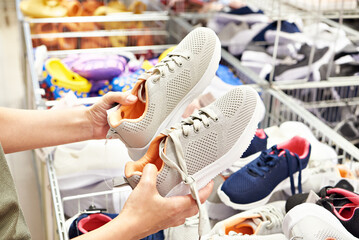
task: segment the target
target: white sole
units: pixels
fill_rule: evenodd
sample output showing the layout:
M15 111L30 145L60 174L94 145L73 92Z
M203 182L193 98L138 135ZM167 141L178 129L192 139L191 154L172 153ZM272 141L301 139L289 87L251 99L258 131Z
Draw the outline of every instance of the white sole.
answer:
M328 229L332 229L340 233L342 239L348 240L352 240L357 239L346 230L345 228L335 216L323 207L317 205L312 203L305 203L298 205L289 211L286 215L283 221L283 231L288 240L295 225L297 224L309 216L313 217L318 218L325 223L328 227ZM320 231L318 229L311 234L311 240L318 239L314 237L316 231ZM304 240L310 240L307 238L301 238ZM319 240L324 239L323 237ZM302 236L297 236L300 237Z
M230 150L220 158L214 162L197 172L193 176L196 182L197 189L200 189L207 185L212 179L220 173L229 168L236 160L240 156L245 152L254 136L259 122L261 121L264 110L264 107L258 94L257 95L257 100L256 107L251 119L242 134ZM166 196L167 197L185 195L190 193L189 186L181 182L174 187Z
M128 148L128 153L132 160L137 160L146 154L150 144L156 136L157 137L160 133L160 132L178 122L180 122L183 113L189 104L204 91L207 86L211 83L212 79L215 75L221 58L221 45L217 36L216 41L214 53L210 62L205 72L201 78L198 82L187 94L177 105L161 124L156 132L153 137L145 147L141 148Z
M221 189L223 184L221 184L218 188L217 193L221 201L228 206L234 208L232 209L241 210L248 210L265 205L270 199L273 194L278 191L282 190L283 186L288 178L286 178L275 187L271 193L264 198L255 202L250 203L246 204L241 204L233 203L229 198Z

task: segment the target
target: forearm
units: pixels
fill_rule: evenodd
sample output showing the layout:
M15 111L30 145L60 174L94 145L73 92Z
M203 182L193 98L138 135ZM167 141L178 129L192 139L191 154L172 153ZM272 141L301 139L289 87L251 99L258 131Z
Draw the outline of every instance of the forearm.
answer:
M64 110L25 110L0 108L0 141L6 153L26 150L80 141L91 139L93 136L93 129L85 108L70 109Z

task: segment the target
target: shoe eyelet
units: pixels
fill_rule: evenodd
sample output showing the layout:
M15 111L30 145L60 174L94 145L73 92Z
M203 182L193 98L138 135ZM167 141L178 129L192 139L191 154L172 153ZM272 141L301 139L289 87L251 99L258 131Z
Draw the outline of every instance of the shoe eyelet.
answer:
M163 73L161 75L162 78L165 78L166 75Z
M205 129L206 128L209 128L210 126L210 124L206 124L208 125L204 124Z
M182 67L183 65L182 61L180 64L179 62L179 67Z
M194 131L196 134L199 133L199 130L194 129Z
M170 68L169 71L170 73L174 73L175 71L175 70Z
M184 138L188 138L188 135L184 134L182 134Z
M214 122L218 122L219 118L218 117L214 119Z
M189 56L187 56L187 60L190 60L192 58Z

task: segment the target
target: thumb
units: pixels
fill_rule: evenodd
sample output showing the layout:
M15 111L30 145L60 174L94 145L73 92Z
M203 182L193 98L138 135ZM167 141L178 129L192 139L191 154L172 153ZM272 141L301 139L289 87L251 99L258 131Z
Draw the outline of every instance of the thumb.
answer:
M158 170L157 172L157 167L153 164L149 164L151 163L147 164L146 165L143 170L143 173L140 180L139 185L141 185L145 184L149 186L153 186L156 187L157 176Z

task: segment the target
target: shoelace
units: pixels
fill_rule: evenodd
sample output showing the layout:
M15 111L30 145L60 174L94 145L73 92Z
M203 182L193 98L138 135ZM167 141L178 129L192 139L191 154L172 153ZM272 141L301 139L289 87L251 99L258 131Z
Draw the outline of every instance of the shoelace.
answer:
M284 155L287 162L290 180L291 186L291 190L292 194L295 194L295 187L293 174L295 173L292 169L292 162L290 158L291 154L288 149L277 149L277 147L276 146L272 146L270 150L263 151L259 157L259 161L257 161L248 165L248 171L258 176L263 177L265 176L265 173L269 172L272 167L276 166L280 160L279 156L280 152L285 151ZM302 179L301 174L302 165L300 160L297 154L294 154L294 158L298 163L299 167L298 184L298 192L302 194L301 177Z
M182 53L169 53L163 60L155 65L155 67L141 74L138 78L139 79L148 81L149 80L156 82L162 77L165 77L165 71L168 70L172 73L174 71L176 66L180 68L183 64L181 60L183 60L181 59L190 60L190 56L187 55ZM138 91L138 96L140 101L145 102L145 99L142 93L143 91L143 85L141 85Z
M172 160L168 158L164 152L165 142L165 137L161 142L159 148L160 156L164 163L170 167L177 170L185 184L189 185L192 197L194 198L198 206L199 210L199 227L198 231L200 239L203 234L204 229L204 225L208 219L207 212L203 205L201 204L197 187L195 179L190 175L188 173L186 161L184 160L184 156L182 147L179 136L179 132L173 130L180 129L184 137L188 136L188 135L192 128L194 132L198 132L200 130L201 126L208 127L210 122L209 118L213 120L213 121L217 121L218 119L217 115L209 108L203 108L188 118L177 124L171 129L166 129L161 133L171 138L174 144L178 160L179 166Z

